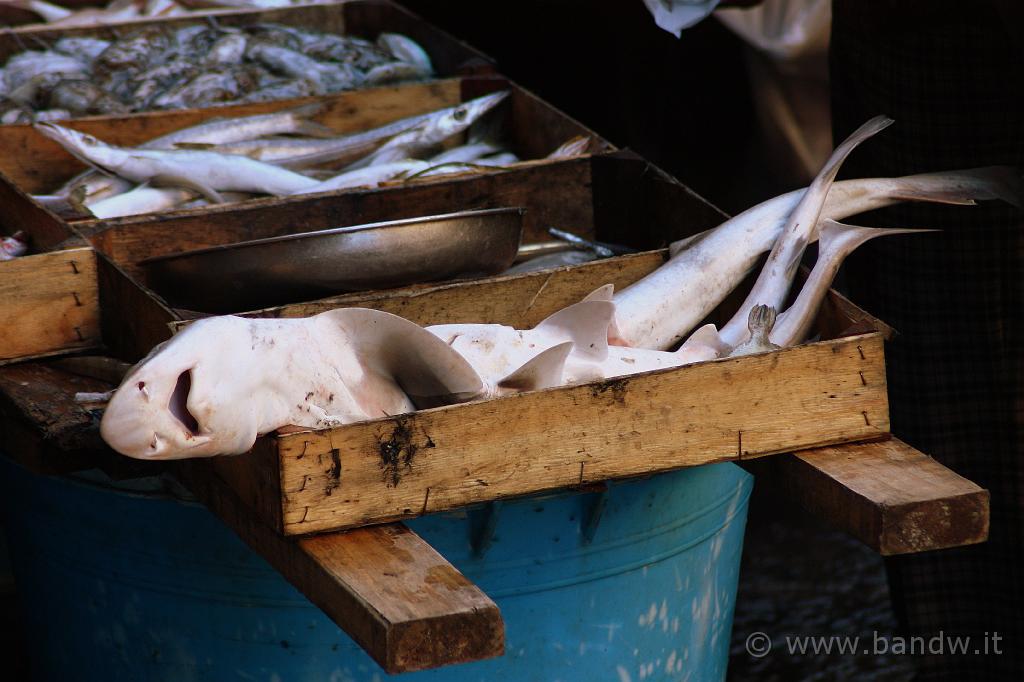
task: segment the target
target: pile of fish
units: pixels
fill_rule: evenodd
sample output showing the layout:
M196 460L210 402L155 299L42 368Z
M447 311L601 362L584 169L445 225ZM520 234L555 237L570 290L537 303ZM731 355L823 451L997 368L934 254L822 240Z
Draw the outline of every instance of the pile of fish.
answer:
M216 8L261 8L265 9L292 6L312 3L295 0L182 0L178 3L174 0L112 0L105 6L101 6L73 9L43 0L4 0L3 4L34 13L50 27L59 28L100 25L136 19L161 18L188 15L193 11Z
M872 238L918 230L888 230L842 225L835 220L909 199L971 205L975 200L1000 198L1021 205L1020 177L1008 169L998 168L832 183L841 163L855 146L893 122L882 116L869 121L838 147L809 188L764 202L701 236L675 244L672 257L658 270L618 294L608 284L526 331L495 324L451 324L422 327L392 314L366 309L339 309L300 319L251 319L229 316L202 319L160 346L131 370L106 407L100 434L117 452L141 459L171 459L242 453L251 448L258 435L289 425L318 428L409 412L415 409L606 378L794 345L805 339L839 264L854 248ZM719 331L711 324L691 330L739 284L763 252L770 251L769 259L738 313ZM806 246L819 240L817 262L794 302L779 316Z
M84 214L107 218L242 200L259 195L288 196L360 187L375 187L387 181L500 168L519 162L519 158L489 138L496 127L492 121L474 131L469 128L509 96L507 90L432 112L402 119L371 130L341 135L307 119L319 111L319 103L270 114L214 120L168 134L133 148L111 146L91 136L50 122L35 124L36 130L62 145L71 154L93 168L67 182L50 195L35 195L36 200L63 215ZM574 138L550 153L549 158L568 158L586 153L590 138ZM441 151L441 145L469 129L468 143Z
M95 114L118 114L156 109L196 108L243 102L259 102L318 95L403 81L424 80L434 75L430 57L414 40L399 34L382 32L375 42L356 37L321 33L282 24L259 24L242 28L224 28L211 23L175 28L148 25L113 41L81 36L62 37L45 49L24 51L9 58L0 71L0 123L11 124Z

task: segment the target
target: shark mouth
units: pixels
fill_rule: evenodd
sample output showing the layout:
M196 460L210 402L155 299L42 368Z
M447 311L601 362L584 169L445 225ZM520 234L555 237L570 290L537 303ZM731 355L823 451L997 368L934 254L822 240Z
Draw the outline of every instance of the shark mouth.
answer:
M187 401L191 387L191 369L182 372L179 376L169 401L168 408L171 413L180 423L186 433L186 438L193 438L199 434L200 426L197 419L192 415L187 406Z

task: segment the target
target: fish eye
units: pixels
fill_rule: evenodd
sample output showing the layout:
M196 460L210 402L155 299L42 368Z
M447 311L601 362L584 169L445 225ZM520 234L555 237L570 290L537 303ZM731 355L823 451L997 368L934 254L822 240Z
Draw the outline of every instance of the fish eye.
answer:
M453 116L457 121L461 121L466 118L467 112L464 108L460 108L455 110Z

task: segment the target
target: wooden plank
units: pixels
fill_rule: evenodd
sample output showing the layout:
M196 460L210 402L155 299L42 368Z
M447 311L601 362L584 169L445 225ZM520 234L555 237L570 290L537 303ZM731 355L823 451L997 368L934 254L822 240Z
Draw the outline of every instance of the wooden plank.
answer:
M397 524L371 527L301 539L283 538L251 514L234 492L220 481L204 461L184 461L177 472L193 493L255 550L353 638L387 672L393 674L500 656L504 650L504 626L497 605L409 528Z
M114 453L103 443L98 431L99 411L87 405L75 403L75 392L103 392L114 388L114 383L70 373L55 367L56 361L23 363L0 368L0 450L37 473L46 474L65 473L98 467L113 478L119 479L157 474L164 468L163 463L133 460Z
M301 534L390 521L489 500L714 462L736 460L828 444L883 437L889 428L881 334L875 334L797 347L763 355L715 361L578 386L552 389L347 425L332 430L276 435L282 492L280 517L283 533Z
M6 321L0 325L0 362L68 350L95 347L100 343L100 320L95 253L88 247L21 257L0 263L0 318Z
M882 555L898 555L973 544L986 541L989 529L989 492L952 471L932 458L896 438L882 442L838 445L776 458L767 467L770 478L817 517L853 536Z

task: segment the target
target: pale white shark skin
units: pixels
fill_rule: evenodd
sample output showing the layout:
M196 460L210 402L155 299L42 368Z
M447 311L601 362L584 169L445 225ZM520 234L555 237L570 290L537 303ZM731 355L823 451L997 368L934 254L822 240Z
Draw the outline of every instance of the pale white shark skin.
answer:
M674 243L670 248L671 258L659 269L615 294L616 316L610 341L619 345L664 350L674 346L719 305L755 265L759 256L773 247L789 215L807 190L797 190L763 202L700 235ZM840 220L849 216L906 201L923 201L969 205L977 200L1002 199L1020 207L1020 179L1015 169L1004 167L986 168L915 175L896 178L874 178L834 182L826 200L820 218Z
M784 302L804 252L815 230L829 190L844 160L857 146L893 123L892 119L878 115L861 126L835 149L787 219L786 223L755 283L739 310L720 331L720 336L725 343L736 347L751 336L747 324L750 312L756 305L767 305L775 311L779 310Z
M286 425L320 428L403 413L422 408L679 366L720 356L712 326L707 345L697 340L675 353L607 346L608 326L615 310L608 285L581 302L554 313L530 331L493 324L460 324L423 327L388 313L356 308L335 310L301 319L250 319L228 316L200 320L155 350L130 371L109 402L101 424L101 437L119 453L141 459L174 459L236 454L249 451L258 436Z
M819 228L820 232L819 252L815 265L795 301L783 314L779 315L770 333L771 342L780 347L787 347L801 343L808 335L818 310L833 280L845 258L862 244L877 237L933 231L929 230L896 228L871 228L846 225L827 219Z
M288 424L316 428L413 411L410 395L431 396L440 401L459 402L480 393L479 380L463 359L417 325L387 313L360 309L340 309L301 319L249 319L227 316L202 319L160 346L130 371L107 406L99 429L104 440L121 454L142 459L176 459L240 453L250 450L257 436Z

